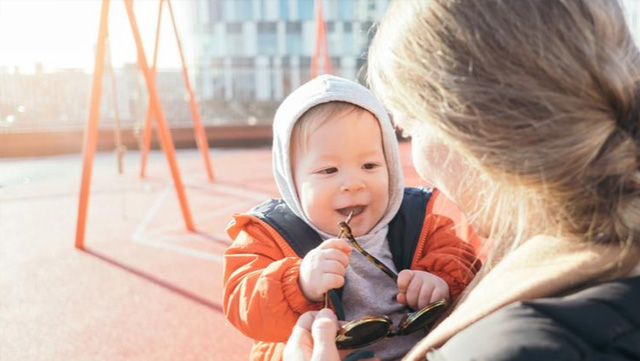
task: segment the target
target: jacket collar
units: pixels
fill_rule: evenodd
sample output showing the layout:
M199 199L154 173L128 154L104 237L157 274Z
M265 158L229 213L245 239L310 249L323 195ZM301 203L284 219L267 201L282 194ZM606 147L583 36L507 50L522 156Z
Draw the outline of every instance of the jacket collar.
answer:
M426 353L431 349L439 347L454 335L477 321L507 305L519 301L554 296L573 289L622 277L630 273L631 269L638 266L640 261L640 249L636 247L621 257L619 247L597 245L540 236L531 239L508 255L480 280L472 290L466 293L451 314L445 319L408 353L404 360L425 360Z

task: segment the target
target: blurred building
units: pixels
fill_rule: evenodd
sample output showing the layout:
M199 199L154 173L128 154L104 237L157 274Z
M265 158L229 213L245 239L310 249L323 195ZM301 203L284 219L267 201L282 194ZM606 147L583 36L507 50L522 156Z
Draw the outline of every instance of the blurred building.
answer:
M269 125L276 108L286 95L310 78L311 60L315 49L316 31L314 0L190 0L171 2L188 16L178 26L181 37L189 46L185 48L189 71L197 98L203 124L208 127L217 126ZM58 69L43 71L43 66L37 64L32 68L0 67L0 135L20 132L82 129L87 122L92 74L76 69ZM369 42L373 34L372 26L383 17L390 0L323 0L324 18L326 24L328 48L334 74L361 81ZM114 69L118 110L116 115L110 78L107 73L103 81L103 90L100 128L108 130L114 127L117 114L123 129L136 130L143 125L148 98L143 78L137 64L133 63ZM159 69L157 75L158 91L167 120L172 128L190 128L192 123L186 91L180 69ZM636 41L640 43L640 0L623 0L629 25ZM149 56L153 48L146 47Z
M198 98L203 125L268 125L279 103L287 94L310 78L311 60L315 49L316 31L314 0L193 0L173 3L188 15L184 24L178 24L181 37L193 46L186 53L190 75ZM92 75L79 70L65 69L44 72L37 69L23 73L18 69L8 68L0 69L0 132L19 132L32 130L81 128L87 120ZM328 46L333 73L351 79L357 79L364 63L373 24L381 18L390 0L323 0ZM117 115L113 95L111 79L107 71L103 80L100 129L114 128L116 115L125 129L140 129L144 120L148 97L140 71L136 63L114 69L117 103ZM167 120L172 127L190 127L192 122L186 91L180 69L160 69L157 74L158 91Z
M75 69L63 69L53 72L42 72L42 66L38 64L33 72L27 73L22 73L20 68L6 68L0 69L0 132L19 131L27 129L44 129L53 127L60 129L76 126L81 116L87 113L88 103L86 94L91 82L91 75Z
M43 72L40 65L36 65L35 71L22 73L20 68L0 69L0 132L17 132L33 130L61 130L77 129L85 124L88 116L91 85L93 78L92 74L76 69L59 69ZM145 117L147 94L140 70L137 64L128 64L122 67L114 69L115 82L106 70L102 84L101 115L100 128L114 128L118 117L123 128L132 129L140 128ZM158 92L163 104L163 109L171 126L190 126L191 122L181 71L158 71L156 75Z
M288 93L310 78L311 60L315 49L316 29L314 0L197 0L193 7L195 56L199 97L206 99L216 99L265 102L282 100ZM354 80L365 61L365 54L371 35L370 30L374 22L380 19L388 6L389 0L323 0L323 6L327 32L327 40L333 73Z

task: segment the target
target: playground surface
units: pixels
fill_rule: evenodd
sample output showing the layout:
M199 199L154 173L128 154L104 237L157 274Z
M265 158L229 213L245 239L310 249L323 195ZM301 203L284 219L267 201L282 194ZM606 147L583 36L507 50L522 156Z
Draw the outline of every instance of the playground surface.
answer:
M74 248L75 231L82 163L81 155L56 156L41 158L0 159L0 361L64 360L68 361L91 360L230 360L247 360L252 341L231 327L222 314L222 254L230 242L224 229L233 213L244 211L270 197L278 196L271 172L270 147L228 150L213 149L211 153L216 180L208 182L200 154L197 150L178 150L177 157L197 232L186 232L164 154L158 151L151 152L145 180L139 178L139 152L127 152L124 163L124 174L118 175L115 154L97 153L94 164L84 251ZM421 184L411 165L409 143L402 143L401 148L408 186Z

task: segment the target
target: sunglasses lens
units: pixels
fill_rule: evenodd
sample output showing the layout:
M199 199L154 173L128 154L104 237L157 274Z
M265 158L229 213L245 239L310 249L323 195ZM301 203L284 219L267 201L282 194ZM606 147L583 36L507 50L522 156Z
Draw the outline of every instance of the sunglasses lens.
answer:
M404 335L412 333L420 329L426 328L430 328L446 309L447 303L445 299L443 299L432 303L420 310L407 315L400 324L398 328L398 335Z
M384 317L367 317L367 318L350 322L343 326L340 332L336 338L336 344L339 349L349 349L362 347L373 343L383 338L388 334L392 324L388 318Z

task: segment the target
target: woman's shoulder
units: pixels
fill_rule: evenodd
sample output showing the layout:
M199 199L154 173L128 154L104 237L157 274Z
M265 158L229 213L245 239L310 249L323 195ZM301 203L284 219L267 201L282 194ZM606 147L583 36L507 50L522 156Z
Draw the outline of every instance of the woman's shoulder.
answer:
M451 339L441 348L429 354L429 361L454 360L458 361L473 360L481 361L486 360L499 361L516 360L520 361L535 360L584 360L593 359L640 360L640 286L640 277L633 277L614 281L590 287L566 296L540 299L515 303L496 312L472 325Z

